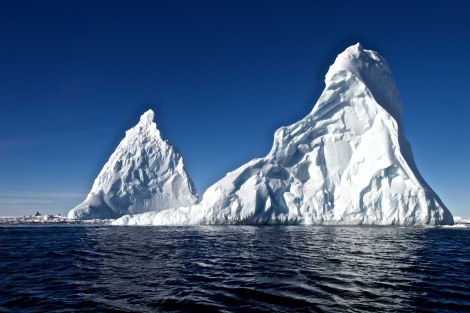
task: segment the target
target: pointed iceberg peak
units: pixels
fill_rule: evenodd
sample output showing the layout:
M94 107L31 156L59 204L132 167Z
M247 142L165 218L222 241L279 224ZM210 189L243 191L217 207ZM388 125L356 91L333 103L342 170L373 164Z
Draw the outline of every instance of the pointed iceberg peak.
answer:
M326 74L325 81L327 82L331 80L335 74L344 70L349 71L360 79L362 80L367 77L372 68L380 69L381 72L390 74L390 70L385 59L380 56L377 52L364 49L360 43L357 43L349 47L337 56L334 64L330 66L328 73Z
M402 102L395 84L392 77L390 69L386 60L381 55L374 51L364 49L360 43L357 43L349 47L337 56L335 62L330 67L328 72L325 77L325 82L327 86L333 83L337 77L343 73L348 72L364 83L369 90L376 101L380 105L385 109L396 119L399 124L402 120Z
M154 121L154 111L151 109L145 112L145 113L141 115L140 119L140 123L142 124L146 124L151 123Z
M155 122L154 121L154 111L150 109L145 112L145 113L141 115L139 122L132 128L126 131L126 137L133 136L143 133L152 134L152 136L154 136L158 138L160 137L160 133Z

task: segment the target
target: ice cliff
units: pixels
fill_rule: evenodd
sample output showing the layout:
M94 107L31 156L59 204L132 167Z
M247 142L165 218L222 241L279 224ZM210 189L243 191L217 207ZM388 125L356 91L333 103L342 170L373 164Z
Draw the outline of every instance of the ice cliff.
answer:
M117 218L127 214L136 214L151 211L161 211L167 209L195 204L198 199L196 190L186 171L181 154L167 141L162 139L154 121L154 112L150 110L142 115L137 125L127 131L125 137L114 151L94 182L91 190L84 202L72 209L68 214L68 219L100 219Z
M282 127L275 132L273 147L266 157L252 160L230 173L210 187L204 194L199 204L162 211L123 217L113 222L118 225L170 225L234 223L266 223L408 225L420 225L453 224L453 217L439 198L421 177L415 164L410 146L402 131L402 104L387 63L378 53L365 49L357 43L338 55L325 77L326 87L311 112L303 119L289 126Z

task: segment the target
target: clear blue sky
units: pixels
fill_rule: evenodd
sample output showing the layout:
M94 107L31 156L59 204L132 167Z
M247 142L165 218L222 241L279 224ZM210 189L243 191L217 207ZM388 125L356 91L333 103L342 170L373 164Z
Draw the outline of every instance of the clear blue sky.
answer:
M50 214L65 213L84 199L99 171L124 135L124 131L134 125L147 108L155 109L158 128L183 154L189 173L201 195L206 188L230 171L255 157L264 157L270 150L275 129L292 123L309 113L324 87L324 75L337 55L348 46L360 41L366 49L376 50L387 59L403 101L405 134L412 145L416 162L424 178L439 195L454 215L470 218L470 181L470 122L470 11L463 1L444 1L436 4L426 1L127 1L22 1L0 2L0 215L30 215L37 210Z

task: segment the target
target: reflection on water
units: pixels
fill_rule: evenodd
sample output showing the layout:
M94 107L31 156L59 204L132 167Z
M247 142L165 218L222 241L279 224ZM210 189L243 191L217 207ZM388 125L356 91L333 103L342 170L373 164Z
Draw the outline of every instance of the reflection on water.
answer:
M82 227L12 227L0 228L0 239L3 246L0 253L1 289L6 291L0 298L0 311L10 309L26 312L47 311L104 311L139 312L166 311L195 312L285 312L444 311L448 312L470 310L470 229L375 227L237 226L163 227Z

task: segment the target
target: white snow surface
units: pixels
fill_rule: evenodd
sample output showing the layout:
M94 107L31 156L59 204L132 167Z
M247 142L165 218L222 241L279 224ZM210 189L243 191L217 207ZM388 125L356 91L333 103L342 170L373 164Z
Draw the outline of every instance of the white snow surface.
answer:
M303 119L289 126L279 128L275 133L273 147L266 157L252 160L231 172L206 190L199 204L157 212L125 216L115 221L114 225L161 225L285 223L293 224L390 225L428 225L453 224L453 217L439 198L421 177L414 163L411 148L402 131L402 107L400 98L386 61L376 52L364 49L359 43L348 48L338 56L326 75L326 87L311 112Z
M458 216L454 217L454 222L457 224L466 224L470 225L470 219L466 219L462 217Z
M127 214L136 214L151 211L158 211L195 204L198 200L196 190L186 171L181 154L167 141L162 139L154 121L154 113L151 109L141 116L137 125L127 131L125 136L111 156L95 180L91 190L84 202L72 209L68 214L69 219L89 220L94 219L115 219Z

